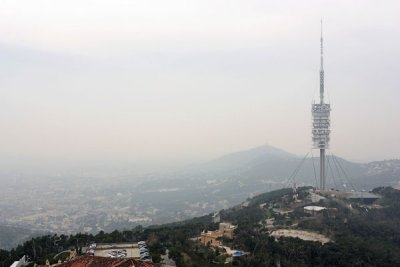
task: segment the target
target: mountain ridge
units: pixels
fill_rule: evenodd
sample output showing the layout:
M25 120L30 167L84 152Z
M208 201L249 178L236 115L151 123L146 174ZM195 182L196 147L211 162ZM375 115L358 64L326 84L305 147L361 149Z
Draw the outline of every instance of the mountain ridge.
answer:
M135 192L138 201L147 207L161 209L168 212L169 222L181 220L240 204L242 200L260 193L293 186L310 186L317 187L319 179L318 158L309 158L305 160L297 175L292 175L301 162L302 158L288 152L269 146L261 146L242 151L231 153L190 169L172 174L156 177L142 183ZM382 172L372 174L371 168L380 164L371 165L352 162L338 157L328 156L327 161L328 168L327 187L338 189L342 191L359 190L369 190L378 186L396 186L400 180L400 169L386 170L392 166L398 166L393 164L388 166L382 162ZM155 217L153 223L160 223Z

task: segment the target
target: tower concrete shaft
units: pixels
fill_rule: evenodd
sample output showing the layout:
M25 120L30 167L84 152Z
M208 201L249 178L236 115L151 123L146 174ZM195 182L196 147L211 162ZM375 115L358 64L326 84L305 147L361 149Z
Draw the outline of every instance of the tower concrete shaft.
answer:
M326 164L325 163L326 156L325 155L325 149L320 149L320 188L321 190L325 190L326 179L325 174L326 174L325 167Z

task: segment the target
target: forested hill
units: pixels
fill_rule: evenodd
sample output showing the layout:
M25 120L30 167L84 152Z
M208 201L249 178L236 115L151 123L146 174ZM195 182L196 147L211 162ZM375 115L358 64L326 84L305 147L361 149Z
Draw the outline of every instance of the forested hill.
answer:
M197 236L204 230L214 230L219 226L213 221L216 217L211 214L182 222L145 228L137 227L133 229L108 233L101 232L95 235L81 234L68 236L62 235L50 235L32 239L10 251L1 251L0 260L6 266L23 255L27 255L38 262L43 263L46 259L55 262L54 255L62 250L73 248L80 252L84 246L91 242L132 242L140 240L147 240L154 262L160 261L160 256L168 249L170 257L174 259L178 266L313 266L400 266L400 191L389 187L379 187L372 192L383 197L372 205L349 203L345 200L334 197L321 200L317 204L328 208L323 212L315 216L304 213L304 206L310 204L310 188L299 188L297 201L294 200L292 189L283 189L259 195L238 206L220 211L218 215L221 221L234 223L237 227L233 240L223 238L224 246L249 252L246 256L234 258L232 262L224 265L227 257L220 249L202 245L190 239ZM278 229L294 229L322 235L332 241L323 243L287 237L273 238L272 232ZM275 220L273 224L268 224L267 218Z

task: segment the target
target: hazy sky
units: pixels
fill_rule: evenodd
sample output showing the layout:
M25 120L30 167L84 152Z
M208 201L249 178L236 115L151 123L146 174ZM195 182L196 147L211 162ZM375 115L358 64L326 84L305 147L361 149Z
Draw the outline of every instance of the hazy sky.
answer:
M267 143L300 155L305 154L311 147L311 123L310 104L317 95L318 87L320 17L324 22L326 87L332 106L332 152L351 160L366 161L400 157L400 89L399 82L400 66L400 5L398 1L275 1L201 0L197 1L155 0L70 0L66 1L46 0L0 0L0 155L3 161L30 162L44 164L95 161L110 162L131 162L186 163L208 160L223 154Z

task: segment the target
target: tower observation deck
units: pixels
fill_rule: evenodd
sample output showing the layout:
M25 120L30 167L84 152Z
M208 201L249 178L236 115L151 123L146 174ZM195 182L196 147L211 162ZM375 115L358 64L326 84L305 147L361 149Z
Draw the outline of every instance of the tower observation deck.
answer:
M320 99L319 103L312 103L312 136L313 148L320 150L320 190L325 190L326 180L326 157L325 150L329 148L330 134L330 110L331 112L330 104L324 103L324 79L323 56L323 48L322 25L322 20L321 23L321 38L320 40L321 44L320 83Z

